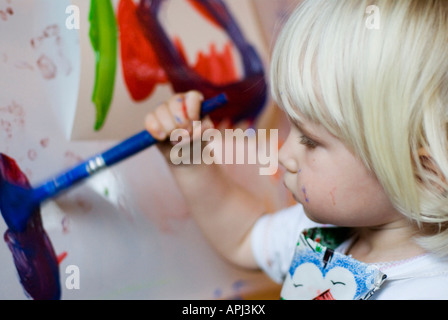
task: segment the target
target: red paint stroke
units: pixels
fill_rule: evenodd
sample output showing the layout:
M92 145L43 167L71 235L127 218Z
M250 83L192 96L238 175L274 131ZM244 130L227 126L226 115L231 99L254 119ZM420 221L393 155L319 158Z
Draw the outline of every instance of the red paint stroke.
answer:
M65 251L64 251L58 255L57 256L57 262L59 266L66 257L67 257L68 253Z
M192 7L196 9L196 11L202 15L203 17L207 19L207 21L218 28L221 28L221 25L219 23L212 14L208 11L206 7L205 7L200 3L195 1L189 0L188 1Z
M212 43L210 46L210 53L206 54L202 52L198 52L197 63L193 69L200 75L211 82L213 84L218 86L225 85L238 81L239 77L237 73L236 66L232 51L232 45L230 42L226 44L222 53L216 51L216 45Z
M229 102L226 107L215 111L210 116L216 127L227 119L233 125L243 120L248 120L251 124L261 112L265 104L267 96L267 87L263 64L254 47L248 43L235 20L227 8L224 2L220 0L190 0L189 2L195 4L194 8L201 8L200 13L206 12L226 33L237 50L242 61L242 76L235 79L233 56L229 55L232 51L228 46L224 51L223 58L216 58L220 56L211 45L211 53L200 58L197 64L192 67L186 61L185 56L180 49L179 42L170 38L158 19L158 15L162 4L165 0L141 0L136 13L145 36L154 49L160 65L164 70L173 90L177 92L184 92L192 90L200 91L206 100L221 93L225 93L228 97ZM221 66L224 60L225 67Z
M186 103L185 100L183 100L182 105L182 111L185 119L188 120L189 120L189 115L187 109Z
M174 92L185 92L191 90L197 90L203 93L205 98L210 98L224 92L229 98L229 103L226 107L212 113L211 118L215 125L228 121L232 125L242 120L253 122L265 105L267 90L263 66L258 55L252 46L248 44L235 21L222 1L188 0L191 5L212 24L224 30L230 37L231 41L225 45L221 53L214 43L210 43L209 52L198 52L196 62L192 64L188 63L183 45L180 39L176 37L170 39L157 18L161 3L167 0L141 0L138 6L133 0L120 0L118 8L118 23L120 31L120 40L122 67L126 85L131 96L136 101L142 101L151 95L157 85L170 83ZM238 75L232 45L233 43L240 54L243 65L243 76Z
M151 43L146 37L140 25L137 14L137 7L133 0L121 0L118 10L118 22L120 30L120 37L122 64L125 82L132 98L136 101L143 101L151 95L158 84L169 83L164 69L160 65L156 54ZM224 48L223 52L218 52L214 43L210 44L210 53L198 52L196 64L192 67L197 73L215 85L225 85L238 80L236 66L230 41ZM175 47L184 63L188 63L182 42L178 37L174 37L173 42ZM203 7L197 6L197 8L203 9Z
M168 83L165 72L160 66L152 46L146 39L140 26L136 12L137 8L133 0L126 0L119 3L117 19L120 31L120 41L121 59L125 82L132 98L137 102L144 100L152 94L157 84Z
M38 207L30 217L24 232L15 232L8 229L4 235L4 239L12 253L15 266L26 294L32 298L38 300L59 299L61 294L58 261L50 240L43 227L40 211ZM0 154L0 192L2 192L4 182L12 183L27 188L31 188L28 179L18 166L16 161L3 154Z

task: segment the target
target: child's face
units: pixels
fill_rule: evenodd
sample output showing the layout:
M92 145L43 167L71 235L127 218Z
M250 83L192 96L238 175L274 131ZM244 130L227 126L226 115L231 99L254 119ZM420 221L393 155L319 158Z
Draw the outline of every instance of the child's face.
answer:
M308 121L300 124L292 123L290 134L280 151L279 158L280 162L286 169L284 180L286 187L292 192L295 199L302 204L308 217L314 221L320 223L351 227L364 227L385 225L403 218L393 207L380 184L374 175L366 169L362 161L355 157L345 145L337 138L328 132L323 126Z

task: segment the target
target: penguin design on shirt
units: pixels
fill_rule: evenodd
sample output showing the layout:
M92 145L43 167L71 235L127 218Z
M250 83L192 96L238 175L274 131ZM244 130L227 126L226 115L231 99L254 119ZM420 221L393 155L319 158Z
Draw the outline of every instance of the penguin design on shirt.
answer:
M385 280L386 276L377 268L371 265L359 261L334 250L338 245L331 234L335 232L339 232L338 228L318 228L308 230L301 234L297 245L290 269L286 276L280 297L284 300L349 300L368 299L376 292ZM329 236L329 241L324 240L326 236Z

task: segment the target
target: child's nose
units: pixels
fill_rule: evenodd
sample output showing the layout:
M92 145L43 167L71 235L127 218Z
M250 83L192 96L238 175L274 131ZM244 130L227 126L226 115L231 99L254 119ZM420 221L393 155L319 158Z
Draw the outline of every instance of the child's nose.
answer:
M294 155L294 147L295 146L291 145L293 139L291 133L279 151L279 161L282 166L288 171L292 173L297 173L298 171L298 162L295 156Z

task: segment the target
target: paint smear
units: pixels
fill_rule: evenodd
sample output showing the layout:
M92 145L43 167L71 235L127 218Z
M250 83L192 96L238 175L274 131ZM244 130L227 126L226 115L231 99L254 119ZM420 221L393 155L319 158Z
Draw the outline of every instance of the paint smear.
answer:
M15 232L11 230L7 230L4 235L4 239L10 250L22 285L26 295L36 300L51 300L60 299L61 291L59 276L58 258L55 253L50 240L43 227L40 212L40 208L37 208L28 221L27 227L24 232ZM16 161L3 154L0 154L0 193L4 181L16 184L26 188L31 188L28 179L18 166Z
M58 255L57 256L57 262L59 266L66 257L67 257L68 253L65 251L64 251Z
M334 188L330 193L330 194L332 201L333 206L336 206L336 202L335 197L336 188Z
M168 82L165 72L158 62L157 56L152 46L146 39L136 14L137 7L133 0L128 0L119 2L117 18L120 32L120 42L121 60L124 78L128 90L133 100L138 102L146 99L152 94L157 84L163 84Z
M14 15L14 12L12 8L10 7L9 7L4 10L0 10L0 20L5 21L7 21L10 16Z
M115 82L118 51L118 28L115 16L113 5L111 0L91 0L90 13L89 15L90 27L89 35L92 46L95 52L96 61L95 80L95 84L92 96L92 101L95 105L96 109L96 122L94 128L97 131L101 129L106 119L113 97Z
M309 203L309 199L307 193L307 191L304 185L302 188L302 191L305 197L305 201L308 203Z
M132 99L137 102L147 99L159 84L170 84L174 92L200 91L208 99L225 92L230 102L225 107L211 113L210 117L216 126L227 122L233 125L241 121L248 121L252 124L265 106L267 95L267 86L263 64L256 50L248 43L235 20L222 0L189 0L190 4L211 24L221 29L228 34L230 41L224 47L222 51L218 50L215 44L211 43L208 52L198 52L196 63L189 65L182 42L177 36L171 39L158 19L159 13L163 0L141 0L138 5L134 0L119 0L116 20L109 0L104 1L92 0L90 16L90 34L92 45L98 58L94 96L97 112L96 130L100 130L107 116L112 99L116 55L115 48L116 42L112 43L117 25L119 30L120 55L125 84ZM233 52L233 43L239 52L243 67L242 76L238 75ZM101 10L101 6L106 6Z
M50 140L49 138L45 138L40 140L40 144L42 148L47 148L49 144Z
M57 73L57 68L55 64L48 56L44 55L42 55L37 61L37 65L44 79L50 80L55 78Z
M122 64L124 72L125 82L129 92L134 101L142 101L149 97L153 92L158 84L164 84L169 82L165 71L158 62L159 58L156 53L151 42L146 38L137 15L137 5L131 0L121 0L118 10L118 21L120 32L120 43ZM215 85L225 85L237 81L239 78L237 73L235 60L233 55L231 43L229 41L224 47L222 52L218 51L214 43L210 44L209 52L198 52L196 64L190 67L200 76L208 80ZM173 46L185 64L188 64L183 43L180 38L174 37L173 42ZM170 69L176 68L176 64L172 64Z
M31 161L35 161L37 157L37 151L33 149L30 149L27 154L29 160Z
M258 54L245 38L238 25L223 1L188 0L210 23L219 26L229 37L231 42L227 44L222 52L218 51L215 45L211 44L209 53L198 53L196 65L189 65L185 56L182 44L178 38L171 39L158 19L159 13L163 0L141 0L138 6L134 9L135 5L132 0L120 0L123 4L134 10L139 23L135 27L140 29L147 42L151 46L160 66L164 71L169 82L174 92L184 92L195 90L202 92L205 98L208 99L225 92L229 101L225 108L218 109L209 115L216 126L225 121L229 121L233 125L243 120L253 122L261 112L265 104L267 96L267 86L263 64ZM243 70L241 76L237 75L233 56L232 43L238 51L242 60Z

